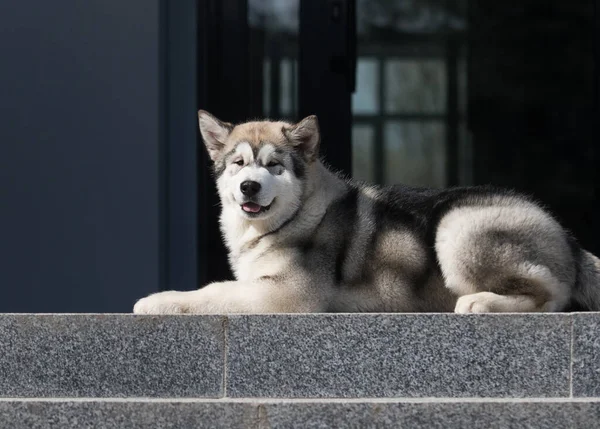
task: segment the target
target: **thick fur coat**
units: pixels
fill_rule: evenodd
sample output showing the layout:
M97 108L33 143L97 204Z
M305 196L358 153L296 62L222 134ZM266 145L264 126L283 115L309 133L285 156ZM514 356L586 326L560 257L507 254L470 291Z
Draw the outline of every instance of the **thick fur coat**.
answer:
M311 116L296 124L268 121L248 122L236 126L220 121L205 111L199 111L199 125L207 149L214 164L214 173L222 206L220 225L236 280L211 284L195 291L158 293L137 301L134 313L166 314L197 313L358 312L454 312L461 313L562 311L573 306L593 310L600 310L600 260L579 247L576 241L550 214L529 198L511 191L482 187L438 190L403 186L382 187L360 184L341 178L322 163L318 155L320 138L317 117Z

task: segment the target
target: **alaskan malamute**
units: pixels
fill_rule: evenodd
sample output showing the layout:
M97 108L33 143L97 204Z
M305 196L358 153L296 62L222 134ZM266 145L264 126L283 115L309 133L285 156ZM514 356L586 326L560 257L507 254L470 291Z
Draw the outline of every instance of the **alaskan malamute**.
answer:
M212 161L222 206L220 225L229 253L229 260L237 280L211 284L194 291L156 293L140 300L134 306L134 313L168 314L194 313L359 312L455 312L459 313L563 311L572 307L600 311L600 260L580 247L552 216L530 199L515 192L484 187L459 188L439 190L401 186L384 187L363 185L343 178L328 169L319 159L319 128L316 116L310 116L296 124L270 121L247 122L236 126L221 121L205 111L198 111L200 130Z

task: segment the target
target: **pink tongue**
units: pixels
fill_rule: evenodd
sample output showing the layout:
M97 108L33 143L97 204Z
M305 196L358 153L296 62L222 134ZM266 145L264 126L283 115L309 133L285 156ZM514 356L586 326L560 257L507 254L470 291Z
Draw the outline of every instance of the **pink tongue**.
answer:
M261 206L255 203L249 202L242 204L242 209L247 212L256 213L260 211L261 207Z

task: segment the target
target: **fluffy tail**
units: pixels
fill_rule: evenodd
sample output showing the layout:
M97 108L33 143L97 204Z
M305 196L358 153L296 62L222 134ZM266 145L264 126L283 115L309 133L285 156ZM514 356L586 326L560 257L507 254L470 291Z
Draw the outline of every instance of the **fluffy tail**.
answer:
M574 291L573 298L575 302L587 310L596 311L600 311L600 259L589 252L581 249L578 267L578 279Z

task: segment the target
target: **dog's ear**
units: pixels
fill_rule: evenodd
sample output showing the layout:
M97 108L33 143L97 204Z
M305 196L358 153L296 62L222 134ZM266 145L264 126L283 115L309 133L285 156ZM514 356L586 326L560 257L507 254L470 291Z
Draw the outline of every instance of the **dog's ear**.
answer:
M298 122L297 124L283 128L283 134L287 137L291 144L298 148L305 156L308 161L313 161L317 159L319 150L320 138L320 134L318 120L315 115L311 115Z
M223 122L204 110L199 110L198 113L199 126L203 140L208 151L210 158L214 161L218 158L225 145L225 141L233 129L233 125L229 123Z

